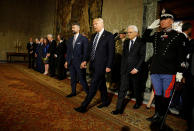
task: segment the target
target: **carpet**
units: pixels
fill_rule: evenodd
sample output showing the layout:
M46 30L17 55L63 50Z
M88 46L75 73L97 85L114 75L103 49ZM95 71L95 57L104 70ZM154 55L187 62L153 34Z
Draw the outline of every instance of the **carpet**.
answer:
M77 89L78 93L76 97L70 98L64 97L71 92L70 82L71 81L67 79L60 81L56 79L46 76L27 68L25 65L19 64L0 64L0 131L5 131L9 130L13 131L20 130L27 131L25 130L34 131L60 131L64 130L73 131L80 131L84 130L93 131L115 131L119 130L142 131L146 131L151 129L149 127L150 123L144 119L154 114L154 109L148 110L143 105L140 109L136 110L132 109L134 102L129 102L126 107L124 114L113 116L110 112L115 109L117 97L109 95L113 98L110 106L99 110L96 106L100 100L100 96L99 91L89 106L89 110L86 114L81 114L74 111L73 107L78 107L85 97L85 93L79 84ZM179 118L168 114L167 121L168 125L175 130L180 131L186 130L186 122Z

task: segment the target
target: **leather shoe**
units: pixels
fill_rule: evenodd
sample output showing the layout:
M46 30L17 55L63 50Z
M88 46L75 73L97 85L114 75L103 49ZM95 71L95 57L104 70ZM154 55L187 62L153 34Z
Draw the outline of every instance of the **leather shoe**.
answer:
M122 111L117 109L113 111L110 113L114 115L122 114Z
M151 117L145 119L151 122L155 122L153 123L160 122L161 121L163 117L161 116L157 113L156 113Z
M76 94L72 93L66 96L67 97L69 98L70 97L76 96Z
M101 104L97 106L99 108L108 107L109 104Z
M141 105L136 103L133 107L133 109L137 109L140 108Z
M81 113L85 113L87 111L86 108L85 108L81 106L77 108L74 108L74 110Z

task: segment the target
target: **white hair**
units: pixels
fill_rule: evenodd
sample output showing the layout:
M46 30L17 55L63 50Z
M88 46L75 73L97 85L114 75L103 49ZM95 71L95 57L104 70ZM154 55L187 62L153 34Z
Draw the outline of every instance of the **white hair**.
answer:
M47 37L53 38L52 34L48 34Z
M129 25L128 28L130 28L134 30L134 31L138 33L138 30L137 26L133 25Z
M92 21L98 21L102 23L104 23L103 19L101 18L96 18Z

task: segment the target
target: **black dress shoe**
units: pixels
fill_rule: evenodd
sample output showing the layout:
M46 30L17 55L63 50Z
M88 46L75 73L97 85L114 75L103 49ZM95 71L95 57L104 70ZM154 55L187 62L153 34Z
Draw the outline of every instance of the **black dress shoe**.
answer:
M146 120L151 122L158 123L162 120L163 117L158 114L159 113L155 113L152 117L146 118Z
M67 97L69 98L70 97L76 96L76 94L72 93L66 96Z
M137 109L140 108L141 105L136 103L133 107L133 109Z
M61 77L56 78L59 80L63 80L65 78Z
M99 108L108 107L109 104L101 104L97 106Z
M50 77L54 77L55 75L56 74L51 74Z
M124 113L120 110L116 109L117 110L112 111L111 114L116 115Z
M81 113L85 113L87 111L86 108L85 108L81 106L77 108L74 108L74 110Z
M146 110L147 108L149 110L151 107L146 106Z

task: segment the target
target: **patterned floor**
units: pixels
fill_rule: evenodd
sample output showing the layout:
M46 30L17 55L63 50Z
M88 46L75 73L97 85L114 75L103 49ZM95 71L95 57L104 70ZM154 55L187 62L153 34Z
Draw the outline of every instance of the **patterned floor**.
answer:
M151 129L149 127L150 123L144 119L152 115L154 110L146 110L144 106L137 110L132 109L134 102L129 102L125 110L123 115L119 115L115 116L110 114L111 111L115 109L115 105L117 97L110 95L112 98L112 102L108 108L98 109L96 106L99 101L99 94L98 92L95 98L90 105L90 108L88 112L84 114L81 114L74 111L73 108L79 106L85 97L85 93L84 93L81 88L78 84L78 95L73 98L66 98L65 96L70 93L70 80L64 80L60 81L31 70L20 64L0 64L0 131L13 130L30 130L37 131L41 130L50 131L57 130L55 131L67 130L71 130L75 131L79 130L98 131L102 131L106 130L109 131L124 130L137 131L141 130L146 131ZM173 116L169 115L167 119L167 124L175 130L179 131L183 131L186 129L186 125L185 121Z

